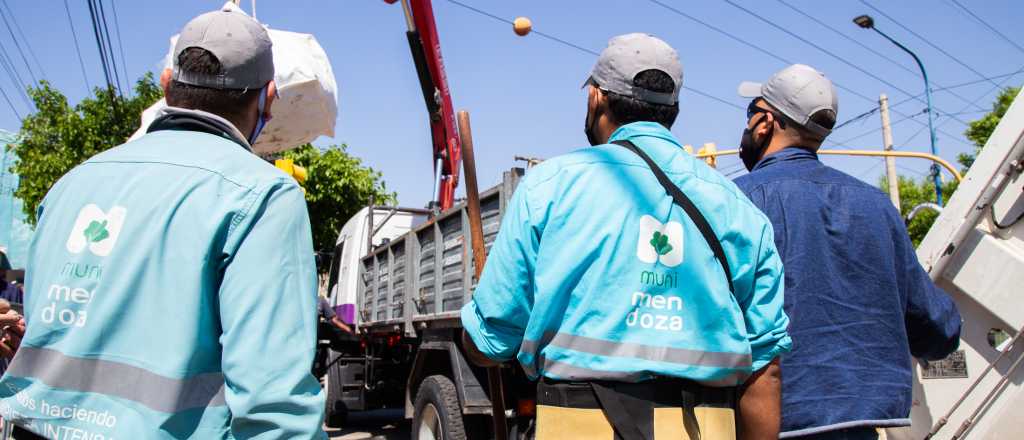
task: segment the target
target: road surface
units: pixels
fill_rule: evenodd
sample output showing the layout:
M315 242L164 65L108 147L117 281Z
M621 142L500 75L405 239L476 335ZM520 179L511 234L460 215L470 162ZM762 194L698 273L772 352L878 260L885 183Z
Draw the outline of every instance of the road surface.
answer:
M345 425L342 429L324 428L329 437L336 440L411 440L410 423L404 417L404 411L400 409L385 409L350 414Z

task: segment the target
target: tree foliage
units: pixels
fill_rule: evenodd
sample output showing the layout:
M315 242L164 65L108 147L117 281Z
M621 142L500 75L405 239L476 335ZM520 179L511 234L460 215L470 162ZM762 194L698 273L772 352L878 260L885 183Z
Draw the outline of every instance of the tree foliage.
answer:
M313 240L315 249L322 252L330 252L334 247L339 231L346 221L362 208L368 205L371 195L375 200L375 205L393 204L397 198L396 194L387 192L381 173L363 165L360 159L348 154L345 145L327 147L322 149L306 144L296 149L285 152L284 157L293 160L297 164L307 168L308 177L304 184L307 203L313 231Z
M972 165L978 153L980 152L1014 99L1020 91L1021 87L1010 87L1003 90L998 96L992 106L992 111L988 113L980 119L971 122L968 128L964 131L965 136L975 144L975 150L973 154L964 153L958 154L957 161L967 169Z
M20 132L21 142L12 146L18 160L11 170L20 176L20 184L14 195L24 201L23 208L29 223L35 225L37 208L52 185L63 175L93 155L125 142L139 126L141 112L159 99L163 95L151 74L147 74L136 83L133 96L118 96L109 89L94 88L92 96L85 98L77 105L71 106L64 94L54 88L47 81L41 81L38 87L29 88L29 94L37 110L24 119Z
M898 176L901 214L905 219L916 206L925 203L935 203L934 185L931 178L923 178L919 181L905 176ZM918 213L907 227L908 232L915 247L920 244L938 215L935 211L927 209ZM943 199L948 200L957 187L957 181L950 181L942 185ZM883 175L879 185L884 192L888 193L888 185Z

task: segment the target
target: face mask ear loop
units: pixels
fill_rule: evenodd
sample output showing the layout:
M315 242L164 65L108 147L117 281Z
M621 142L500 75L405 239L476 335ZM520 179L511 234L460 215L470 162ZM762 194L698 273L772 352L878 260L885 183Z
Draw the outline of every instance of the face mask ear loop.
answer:
M258 109L257 122L252 133L251 133L249 141L250 145L254 145L258 137L266 124L265 114L266 100L266 93L268 89L268 85L260 89L258 100Z

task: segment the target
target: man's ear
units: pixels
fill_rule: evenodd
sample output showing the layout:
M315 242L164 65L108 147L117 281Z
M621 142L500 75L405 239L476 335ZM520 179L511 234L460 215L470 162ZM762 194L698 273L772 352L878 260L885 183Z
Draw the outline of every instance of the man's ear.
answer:
M767 136L769 131L775 124L775 116L770 112L761 112L761 119L756 122L755 128L753 134L754 139L760 142L760 140Z
M160 78L160 83L165 96L167 95L171 79L172 74L172 70L169 68L165 68L162 72Z

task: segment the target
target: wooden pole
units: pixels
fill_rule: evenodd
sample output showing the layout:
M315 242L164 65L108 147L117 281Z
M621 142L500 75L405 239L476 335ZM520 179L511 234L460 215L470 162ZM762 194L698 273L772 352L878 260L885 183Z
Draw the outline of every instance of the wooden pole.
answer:
M474 265L474 280L478 281L486 261L486 252L483 235L479 196L475 168L475 160L469 115L465 110L457 112L458 130L461 141L463 168L466 186L467 208L471 237L471 242ZM487 368L494 431L496 440L506 440L508 431L505 411L504 392L500 366Z
M889 195L892 202L898 211L901 209L899 194L898 181L895 165L895 158L890 155L885 157L887 183ZM892 132L889 115L888 100L886 94L881 94L879 100L882 124L883 140L883 147L885 151L892 151L893 147Z

